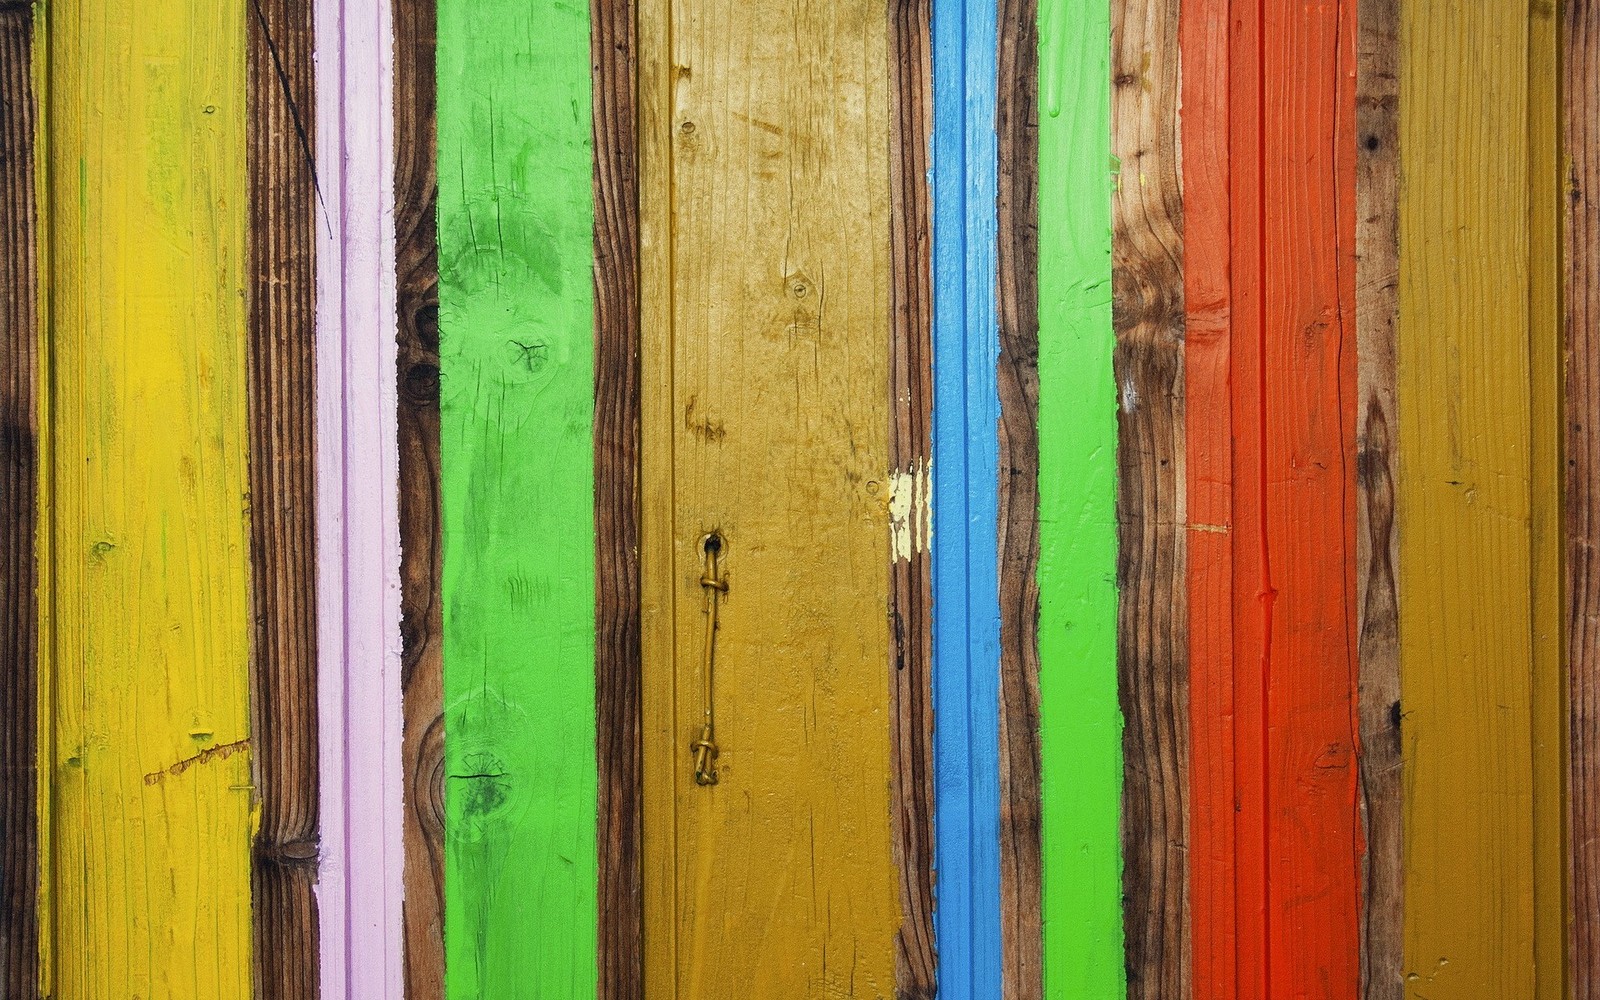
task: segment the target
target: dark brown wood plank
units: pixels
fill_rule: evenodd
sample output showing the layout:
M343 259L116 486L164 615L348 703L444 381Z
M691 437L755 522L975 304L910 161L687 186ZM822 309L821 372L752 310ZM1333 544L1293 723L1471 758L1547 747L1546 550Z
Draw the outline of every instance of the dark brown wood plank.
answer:
M1360 759L1360 806L1367 850L1363 861L1361 923L1361 989L1364 1000L1400 1000L1404 993L1402 897L1404 888L1402 821L1398 599L1395 568L1398 555L1395 530L1396 336L1398 318L1399 74L1398 0L1358 0L1356 234L1356 315L1358 370L1357 559Z
M1129 998L1179 1000L1192 995L1187 873L1189 752L1188 651L1185 475L1183 211L1179 151L1179 0L1112 0L1112 148L1122 167L1113 205L1114 366L1118 385L1141 405L1119 410L1118 463L1118 663L1120 702L1125 720L1123 809L1124 919Z
M37 293L34 164L35 105L31 77L32 10L25 4L0 4L0 242L8 249L0 258L0 996L25 1000L38 997L38 852L36 815L37 621L34 537L37 521Z
M418 1000L437 1000L444 996L444 754L440 504L436 100L436 5L434 0L395 0L394 9L395 205L398 331L397 360L402 633L403 771L406 777L404 901L405 995Z
M249 258L250 304L248 335L252 606L253 631L250 660L252 737L260 813L252 860L253 959L256 995L264 1000L308 1000L319 995L318 919L315 892L319 833L315 557L314 539L315 257L316 194L311 152L314 83L312 10L310 0L252 0L249 19L247 147L250 200Z
M643 997L642 794L639 519L640 393L639 340L639 219L634 4L629 0L591 0L592 114L594 137L594 228L596 664L599 900L598 955L600 1000L639 1000Z
M1002 978L1006 1000L1043 1000L1041 881L1038 618L1039 598L1036 573L1040 552L1038 528L1039 472L1038 411L1038 60L1037 0L1000 0L997 113L999 165L997 197L999 239L997 250L1000 360L997 373L1001 412L999 433L1000 469L998 520L1001 675L1000 747Z
M932 319L930 209L927 176L931 122L931 0L891 0L890 13L892 217L891 234L893 275L890 380L892 416L890 459L901 501L896 513L909 544L896 550L891 563L891 639L895 666L891 687L894 832L903 919L897 944L897 1000L931 1000L937 994L934 931L932 708L931 554L926 545L927 478L931 454L932 358L931 329Z
M1569 728L1570 938L1569 967L1573 1000L1600 999L1600 278L1600 75L1600 4L1593 0L1566 0L1563 36L1564 152L1569 174L1566 182L1565 269L1566 380L1565 384L1566 480L1566 635L1570 667Z

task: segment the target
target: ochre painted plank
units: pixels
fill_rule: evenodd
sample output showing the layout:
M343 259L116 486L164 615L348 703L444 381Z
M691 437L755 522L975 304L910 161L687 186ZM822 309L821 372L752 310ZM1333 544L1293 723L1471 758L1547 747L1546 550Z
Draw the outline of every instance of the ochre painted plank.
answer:
M1573 1000L1600 999L1600 837L1591 835L1600 829L1600 227L1600 5L1591 0L1572 0L1564 5L1562 68L1565 223L1565 456L1566 460L1565 633L1570 670L1568 827L1571 837L1568 913L1572 913L1569 967Z
M1039 275L1040 623L1040 741L1042 753L1044 996L1120 996L1125 990L1120 834L1123 723L1118 694L1117 491L1118 420L1119 390L1113 365L1117 341L1113 321L1113 173L1111 138L1111 5L1105 0L1045 0L1039 7Z
M43 663L53 709L41 761L50 784L52 959L46 993L64 999L112 996L247 996L251 990L250 846L252 783L248 724L249 556L246 385L246 11L243 5L184 0L153 5L113 0L62 0L49 9L49 274L47 422L52 443L42 489L51 569L41 596Z
M526 994L584 1000L597 990L597 862L595 664L593 160L589 8L550 0L443 0L438 9L439 219L446 828L446 994L456 998Z
M444 990L444 748L440 504L440 453L435 27L435 0L394 0L394 126L397 329L397 400L402 666L404 810L404 969L406 996L419 1000L438 1000Z
M888 30L886 5L860 0L809 8L771 0L709 8L661 1L640 7L644 337L642 570L644 619L646 976L650 996L692 998L893 996L900 901L891 821L889 591L891 266ZM729 588L719 604L714 686L718 784L696 784L690 747L703 730L703 539L714 529L723 539L718 568Z
M1366 846L1362 876L1361 941L1361 995L1364 1000L1402 1000L1405 988L1402 959L1403 863L1401 776L1402 762L1395 500L1397 465L1396 386L1399 168L1398 119L1399 0L1358 0L1356 231L1356 328L1358 363L1357 416L1358 426L1356 567L1359 665L1360 806Z
M260 1000L310 1000L318 995L319 941L316 895L319 819L315 550L315 435L313 399L315 391L315 192L311 139L313 133L312 6L305 0L265 0L251 5L248 23L247 150L250 187L249 248L249 392L251 551L251 699L258 805L252 868L255 996Z
M1461 5L1440 0L1402 4L1399 397L1399 589L1405 779L1405 970L1413 990L1436 1000L1527 1000L1562 997L1559 600L1556 242L1555 29L1551 5Z
M1112 4L1112 148L1120 167L1113 207L1114 321L1117 334L1115 373L1121 403L1118 442L1118 666L1123 716L1123 888L1129 998L1186 1000L1191 989L1187 846L1189 769L1188 640L1185 516L1183 201L1180 155L1179 3L1175 0L1115 0Z
M38 996L38 824L36 815L38 614L36 605L35 532L37 523L39 326L34 163L37 117L32 72L32 12L28 3L0 4L0 242L9 249L0 265L0 466L0 668L0 997L30 1000Z
M1355 21L1352 3L1287 8L1255 0L1236 0L1224 7L1187 10L1183 50L1201 62L1195 87L1200 113L1184 119L1185 157L1206 188L1223 171L1227 186L1187 192L1186 204L1226 191L1227 220L1202 211L1185 256L1198 268L1191 278L1190 431L1192 521L1191 718L1195 731L1193 881L1197 998L1288 994L1349 997L1359 988L1359 832L1356 777L1355 520ZM1200 44L1227 45L1226 69L1208 66ZM1215 413L1226 395L1231 435L1200 423ZM1220 16L1231 30L1224 41L1203 19ZM1217 535L1231 550L1222 558L1200 535ZM1227 87L1226 112L1210 88ZM1214 347L1226 338L1226 361Z
M597 723L599 892L598 930L599 1000L640 1000L643 996L642 812L641 763L639 513L640 378L639 339L639 223L634 4L629 0L592 0L590 6L593 67L595 355L594 409Z
M996 122L998 136L997 301L1000 353L996 384L1000 401L998 538L1000 630L1000 892L1002 995L1010 1000L1040 1000L1044 994L1040 744L1039 644L1040 596L1037 575L1040 557L1039 486L1039 52L1038 0L1000 0L998 19L998 80Z

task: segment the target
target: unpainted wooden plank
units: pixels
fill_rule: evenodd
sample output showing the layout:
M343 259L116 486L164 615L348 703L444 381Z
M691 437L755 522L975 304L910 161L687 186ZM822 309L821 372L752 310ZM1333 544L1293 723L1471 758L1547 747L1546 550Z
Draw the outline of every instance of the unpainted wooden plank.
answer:
M1564 183L1562 203L1565 211L1565 484L1565 635L1569 664L1569 780L1568 824L1571 848L1567 907L1571 915L1569 967L1573 1000L1600 999L1600 713L1600 5L1591 0L1567 0L1562 38Z
M0 4L0 241L9 249L0 263L0 463L0 996L25 1000L39 996L39 831L36 815L38 625L34 537L38 520L39 394L37 390L39 347L35 155L36 104L33 82L32 11L27 3Z
M404 881L405 995L428 1000L444 997L444 748L440 506L439 374L435 24L435 0L395 0L394 116L397 307L397 403L403 712L403 770L405 778Z
M1188 621L1185 511L1183 200L1180 149L1179 3L1175 0L1114 0L1112 7L1112 150L1120 169L1113 205L1113 312L1116 331L1115 376L1120 395L1118 446L1118 665L1123 727L1123 891L1129 998L1183 1000L1192 993L1187 856L1189 795Z
M315 428L315 188L310 137L314 134L312 6L305 0L257 0L250 5L248 28L247 154L250 188L248 337L251 545L251 712L259 818L252 855L255 996L267 1000L317 997L319 964L316 886L319 832L315 556Z

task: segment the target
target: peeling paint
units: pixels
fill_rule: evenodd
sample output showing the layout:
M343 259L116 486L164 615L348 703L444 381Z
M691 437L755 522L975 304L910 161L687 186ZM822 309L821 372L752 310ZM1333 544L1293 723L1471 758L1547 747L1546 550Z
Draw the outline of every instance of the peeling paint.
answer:
M909 561L914 557L930 551L932 530L931 481L932 475L931 462L925 463L920 459L911 470L892 472L889 499L891 562Z

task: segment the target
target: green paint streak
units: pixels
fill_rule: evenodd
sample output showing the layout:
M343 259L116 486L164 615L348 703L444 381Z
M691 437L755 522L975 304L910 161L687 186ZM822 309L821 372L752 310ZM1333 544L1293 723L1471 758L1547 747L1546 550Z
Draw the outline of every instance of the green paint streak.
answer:
M440 0L438 7L438 114L446 753L446 992L451 998L524 997L581 1000L596 994L596 785L594 663L593 388L591 124L588 7L541 0Z
M1041 509L1040 616L1044 963L1047 997L1112 997L1125 995L1119 825L1122 760L1116 665L1117 598L1115 501L1117 398L1113 367L1111 206L1114 174L1110 142L1110 16L1108 0L1040 0L1040 469Z

